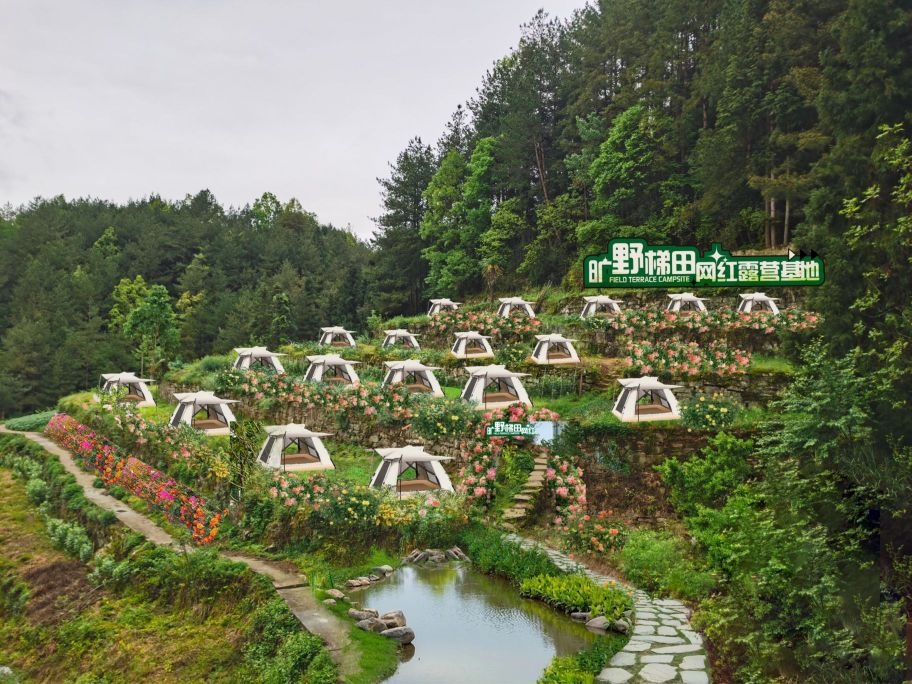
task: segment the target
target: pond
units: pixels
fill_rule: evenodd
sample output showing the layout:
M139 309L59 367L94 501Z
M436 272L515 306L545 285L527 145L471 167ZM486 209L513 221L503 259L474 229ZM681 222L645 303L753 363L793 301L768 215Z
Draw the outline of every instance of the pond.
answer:
M395 674L386 681L392 684L467 682L474 684L512 684L535 683L555 655L570 655L589 646L597 637L580 624L538 602L520 597L516 588L504 580L484 575L463 564L454 563L435 567L403 566L387 579L364 590L360 599L362 605L381 611L402 610L416 637L412 648L406 647L401 652L401 662Z

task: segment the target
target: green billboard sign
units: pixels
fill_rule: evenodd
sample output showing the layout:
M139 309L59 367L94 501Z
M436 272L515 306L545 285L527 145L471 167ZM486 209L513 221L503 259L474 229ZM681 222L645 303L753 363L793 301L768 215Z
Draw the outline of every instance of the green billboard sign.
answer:
M733 256L716 242L701 255L697 247L664 245L651 246L643 239L615 239L610 242L607 253L588 256L584 262L584 286L588 288L608 288L705 286L709 287L762 285L773 286L814 286L823 284L825 278L823 259L814 253L807 255L802 252L776 256Z
M512 436L534 436L536 432L535 424L529 423L518 423L498 420L486 427L485 432L487 436L507 437Z

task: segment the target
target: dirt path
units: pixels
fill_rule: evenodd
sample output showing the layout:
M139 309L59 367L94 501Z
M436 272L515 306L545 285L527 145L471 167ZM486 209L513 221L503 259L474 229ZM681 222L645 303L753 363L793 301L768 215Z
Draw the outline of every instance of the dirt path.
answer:
M359 669L360 654L356 644L350 641L349 633L350 625L332 613L318 601L311 591L306 576L288 568L285 564L232 552L222 551L220 557L247 565L251 570L269 578L280 595L307 631L322 638L331 656L338 666L341 679L345 681ZM151 520L110 495L105 490L94 486L94 476L78 467L70 453L39 433L11 431L0 424L0 432L18 435L28 438L58 458L66 470L73 476L83 489L87 498L100 507L112 511L121 523L157 545L177 548L181 545L164 530Z

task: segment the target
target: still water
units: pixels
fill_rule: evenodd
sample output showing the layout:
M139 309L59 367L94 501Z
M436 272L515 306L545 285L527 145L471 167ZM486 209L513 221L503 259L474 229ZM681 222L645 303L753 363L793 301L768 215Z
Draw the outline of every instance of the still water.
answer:
M555 655L569 655L587 647L596 638L585 627L535 601L521 598L515 588L505 581L473 571L466 564L449 564L439 567L402 567L386 580L360 592L362 605L384 612L398 609L404 612L408 624L415 632L414 649L404 647L398 671L386 681L392 684L462 683L481 684L521 684L534 683Z

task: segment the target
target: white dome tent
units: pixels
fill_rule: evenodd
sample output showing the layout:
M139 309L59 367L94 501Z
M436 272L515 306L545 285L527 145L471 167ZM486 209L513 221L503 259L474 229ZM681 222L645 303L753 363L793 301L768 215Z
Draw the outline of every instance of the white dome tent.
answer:
M128 372L101 374L101 392L110 392L120 388L126 388L127 393L121 400L127 402L135 403L136 407L144 407L155 406L155 402L147 383L152 383L150 379L138 378L135 374Z
M285 425L268 426L264 428L268 435L258 456L258 462L264 467L284 470L289 472L336 469L321 438L331 433L313 432L303 424L290 423ZM293 447L293 451L288 450Z
M303 380L310 382L330 382L350 385L354 386L359 384L360 380L353 366L359 362L346 360L336 354L316 355L306 357L310 364Z
M400 498L433 491L444 491L453 492L454 488L442 465L442 461L451 460L450 457L438 456L427 453L422 446L407 446L396 448L379 448L375 450L383 457L370 482L370 487L378 489L385 487L393 488ZM410 476L402 479L402 474L407 474Z
M584 319L599 315L616 314L621 312L620 305L621 301L612 299L611 297L604 295L597 295L593 296L583 296L585 304L579 318Z
M673 312L702 311L707 311L703 298L696 297L693 293L668 294L670 300L666 307L666 311Z
M544 335L536 335L537 342L532 355L533 361L540 365L571 364L581 363L579 357L573 345L574 340L566 338L559 334L546 334Z
M772 298L761 292L755 292L753 293L746 293L740 294L741 299L737 311L740 313L749 313L761 311L766 311L770 312L774 315L779 315L780 311L776 302L779 298Z
M427 393L435 397L443 397L444 394L433 372L437 367L426 366L418 360L407 360L403 361L389 361L384 363L388 369L381 386L404 385L409 392L418 393Z
M526 314L530 319L534 319L536 315L531 305L532 303L519 297L509 297L505 298L499 298L500 304L498 308L497 315L504 317L509 317L514 310L519 310Z
M286 355L269 351L266 347L257 346L259 347L235 348L234 350L238 355L233 365L233 369L244 370L259 367L270 369L278 373L284 373L285 371L279 357Z
M681 385L668 385L659 381L657 377L644 376L639 378L618 379L623 388L614 405L612 413L623 422L634 422L681 419L678 402L671 391ZM640 403L645 399L649 403Z
M174 395L179 402L169 420L169 425L175 427L183 423L198 429L211 436L230 434L230 423L237 421L229 405L237 401L217 397L214 393L207 391L185 393L178 393Z
M447 298L441 298L437 299L430 299L430 306L428 312L428 316L432 316L439 313L444 310L457 310L461 303L452 301Z
M385 338L382 345L383 348L395 347L398 343L407 348L420 349L416 336L405 329L394 329L392 330L384 330Z
M502 365L487 365L489 366L466 367L469 378L461 393L461 399L471 402L481 409L504 408L516 403L521 403L527 406L532 407L531 401L520 379L528 374L509 371Z
M349 331L339 326L333 326L331 327L322 327L319 342L322 345L340 347L356 347L356 342Z
M458 359L483 358L493 358L494 354L489 341L490 337L482 335L476 331L455 332L456 339L451 349L451 353Z

